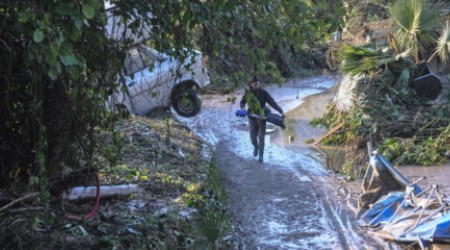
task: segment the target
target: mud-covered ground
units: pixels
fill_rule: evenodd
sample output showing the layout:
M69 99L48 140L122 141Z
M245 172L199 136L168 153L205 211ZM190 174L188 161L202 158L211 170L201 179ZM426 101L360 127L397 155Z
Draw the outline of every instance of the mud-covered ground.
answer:
M353 214L348 211L345 200L339 195L339 184L326 168L323 155L305 144L305 138L316 138L322 134L324 130L311 128L308 123L312 118L320 116L326 108L326 104L332 96L330 90L335 84L335 79L325 76L311 78L291 80L281 86L265 86L282 107L287 115L288 128L284 130L276 128L266 136L266 144L263 165L252 156L252 146L249 139L247 118L236 117L234 113L239 107L238 103L243 92L238 91L229 96L209 95L202 95L203 107L201 113L193 118L187 119L179 118L198 135L202 137L212 145L219 167L223 174L223 184L229 195L229 208L232 225L240 243L240 249L396 249L390 243L368 237L364 231L358 228ZM319 93L323 94L313 102L307 97ZM230 97L236 97L237 101L233 103L227 102Z

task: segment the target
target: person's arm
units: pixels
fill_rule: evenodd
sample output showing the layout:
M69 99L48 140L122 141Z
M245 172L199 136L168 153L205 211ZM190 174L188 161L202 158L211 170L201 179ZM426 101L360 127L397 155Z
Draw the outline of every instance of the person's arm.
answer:
M276 110L283 116L284 116L284 114L282 109L274 100L271 95L267 92L266 93L266 100L268 104Z

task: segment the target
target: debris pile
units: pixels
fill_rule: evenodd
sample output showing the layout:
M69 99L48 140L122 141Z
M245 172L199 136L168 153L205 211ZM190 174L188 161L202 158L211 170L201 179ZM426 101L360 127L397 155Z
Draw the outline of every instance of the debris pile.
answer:
M434 243L450 243L450 223L449 200L443 195L439 193L437 185L431 185L423 190L418 184L422 178L412 182L405 177L393 167L391 163L376 151L371 155L369 165L361 187L361 193L359 201L360 211L358 215L359 219L360 225L369 229L370 234L389 240L404 243L410 243L424 249Z

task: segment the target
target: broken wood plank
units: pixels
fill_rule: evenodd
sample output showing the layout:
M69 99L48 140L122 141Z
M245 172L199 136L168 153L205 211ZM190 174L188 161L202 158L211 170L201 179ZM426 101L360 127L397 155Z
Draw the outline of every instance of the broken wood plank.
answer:
M317 140L311 145L315 146L325 139L329 136L336 132L339 129L346 123L343 122L339 124L333 128L323 135Z

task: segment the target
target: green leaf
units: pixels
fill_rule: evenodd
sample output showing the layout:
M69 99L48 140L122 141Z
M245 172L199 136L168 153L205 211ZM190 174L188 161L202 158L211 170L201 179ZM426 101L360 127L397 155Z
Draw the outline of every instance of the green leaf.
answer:
M62 70L60 62L56 62L54 66L56 69L58 74L59 74L63 71Z
M39 43L43 41L44 39L45 38L43 33L42 30L35 30L33 34L33 41L37 43Z
M51 212L48 217L48 223L53 224L56 222L58 217L57 216L55 213Z
M34 186L38 184L39 182L39 177L35 176L31 176L29 180L29 184L30 186Z
M80 231L83 236L88 236L89 235L87 231L85 230L83 226L79 225L78 227Z
M44 13L44 17L43 20L46 26L50 26L51 24L51 17L47 12L45 15Z
M47 53L45 55L45 61L48 65L53 66L55 64L59 53L56 47L55 46L51 46Z
M78 14L80 13L75 13L72 17L73 20L76 28L80 30L81 30L82 24L83 24L82 17Z
M74 54L63 54L65 55L60 55L60 58L62 62L65 66L69 66L79 64L80 62L76 57Z
M75 24L71 23L70 24L63 26L68 35L68 36L72 42L77 42L81 35L81 30L76 27Z
M74 11L73 6L72 6L69 4L65 4L58 6L56 10L59 14L64 15L72 15Z
M44 166L45 162L45 155L42 153L38 153L37 157L38 159L38 163L40 166Z
M90 5L88 4L83 6L82 11L83 15L88 19L89 19L93 18L95 14L95 9Z
M27 22L32 15L33 13L27 9L27 10L20 12L19 13L19 19L20 19L19 21L23 23Z
M49 70L48 74L49 76L52 80L56 80L58 75L57 70L56 71L55 67L53 67Z
M71 223L67 223L69 224L64 225L64 228L69 229L73 228L73 224Z

